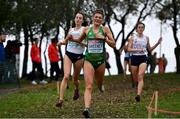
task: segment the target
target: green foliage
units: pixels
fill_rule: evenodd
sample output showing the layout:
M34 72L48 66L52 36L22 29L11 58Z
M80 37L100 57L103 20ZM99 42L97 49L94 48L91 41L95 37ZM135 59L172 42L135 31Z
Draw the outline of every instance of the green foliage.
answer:
M159 9L157 9L157 17L161 20L166 23L166 22L170 21L174 21L174 15L175 15L177 16L178 24L176 25L180 26L180 18L179 20L180 14L180 1L178 0L174 0L168 1L170 0L165 0L160 3L162 4L159 4Z
M8 2L4 0L0 0L0 17L1 15L0 22L0 31L3 29L5 29L5 25L6 27L8 22L7 21L9 20L11 12L11 8L12 6L11 2Z

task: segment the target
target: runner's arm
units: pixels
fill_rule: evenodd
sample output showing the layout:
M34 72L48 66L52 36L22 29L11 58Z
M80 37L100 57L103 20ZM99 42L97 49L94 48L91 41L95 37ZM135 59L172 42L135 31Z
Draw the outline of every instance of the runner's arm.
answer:
M108 27L104 27L104 31L106 36L105 39L105 41L110 47L115 48L116 46L115 40L114 39L110 30Z

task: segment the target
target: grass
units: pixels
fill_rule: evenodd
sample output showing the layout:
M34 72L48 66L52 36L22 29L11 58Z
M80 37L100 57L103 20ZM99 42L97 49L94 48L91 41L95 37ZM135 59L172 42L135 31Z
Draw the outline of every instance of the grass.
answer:
M131 83L130 79L128 80L123 80L122 75L110 76L105 76L105 89L106 89L105 93L100 93L95 84L94 83L93 97L93 101L92 105L91 110L93 117L100 118L143 118L147 118L147 111L146 106L148 106L152 95L155 90L159 90L159 99L158 108L165 109L173 111L180 112L180 91L173 92L169 91L174 88L180 88L180 83L179 79L180 75L172 73L168 74L164 74L160 79L157 74L151 75L153 76L148 75L146 76L144 89L140 103L136 103L134 99L136 94L136 90L131 87ZM39 85L37 86L32 86L28 84L31 82L22 80L22 88L18 90L0 96L0 118L14 118L12 117L19 118L83 118L82 113L84 106L83 98L84 84L83 80L80 81L80 92L81 96L79 100L75 101L72 100L73 94L73 84L71 80L69 84L70 88L65 92L65 101L63 107L60 109L55 107L55 103L57 99L56 83L52 83L44 86ZM180 118L180 115L173 115L158 113L158 115L152 117L161 118ZM83 77L80 78L83 79Z

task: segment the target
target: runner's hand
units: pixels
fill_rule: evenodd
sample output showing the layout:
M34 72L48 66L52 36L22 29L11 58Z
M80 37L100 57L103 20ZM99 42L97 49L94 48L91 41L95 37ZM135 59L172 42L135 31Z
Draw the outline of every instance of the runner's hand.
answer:
M60 40L57 45L66 45L66 40L64 39L65 40Z
M100 40L105 40L105 36L104 36L100 34L96 34L96 38Z

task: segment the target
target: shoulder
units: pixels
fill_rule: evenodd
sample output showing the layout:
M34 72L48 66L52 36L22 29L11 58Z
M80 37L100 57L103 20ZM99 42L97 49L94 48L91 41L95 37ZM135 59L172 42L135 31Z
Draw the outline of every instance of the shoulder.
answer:
M86 26L85 28L84 26L84 30L89 30L90 28L90 26Z
M84 29L86 27L82 26L81 25L81 29Z
M85 34L86 33L90 30L91 27L90 26L86 26L86 28L85 26L83 30Z
M149 40L149 37L145 35L144 34L144 38L147 40Z
M148 43L149 41L149 37L147 36L145 36L145 38L147 41Z
M36 48L35 43L34 45L33 43L32 48Z
M52 48L53 47L51 43L49 46L49 48Z
M109 27L105 26L102 26L103 30L105 31L109 31Z
M128 40L128 42L131 41L133 41L135 37L134 35L131 35Z
M70 28L68 32L69 33L71 33L74 29L75 28Z

